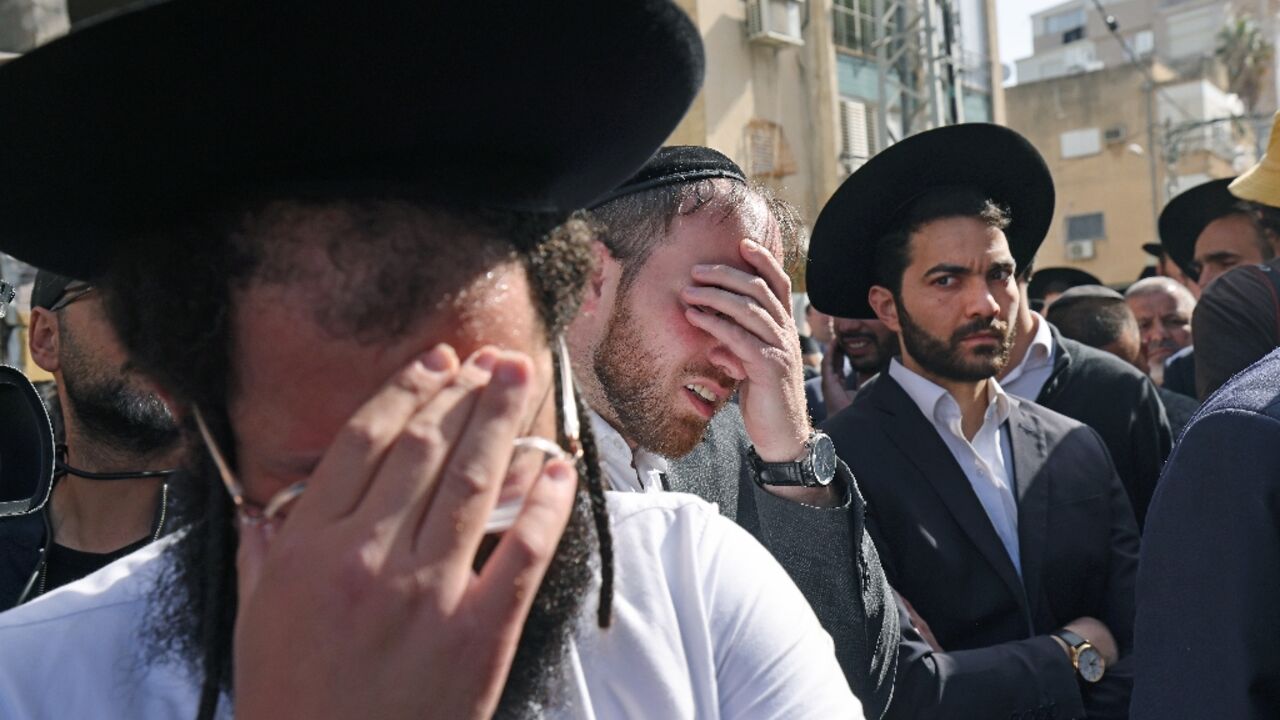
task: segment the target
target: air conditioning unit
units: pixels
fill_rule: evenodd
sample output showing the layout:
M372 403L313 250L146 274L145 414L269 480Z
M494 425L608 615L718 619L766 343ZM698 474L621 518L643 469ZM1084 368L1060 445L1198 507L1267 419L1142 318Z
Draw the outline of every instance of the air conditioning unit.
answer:
M873 142L870 131L868 107L862 102L842 99L839 104L840 118L841 159L850 173L871 156Z
M746 19L747 39L752 42L772 46L800 46L804 44L801 29L802 25L801 21L803 6L802 0L746 0Z
M1072 240L1066 242L1065 246L1066 252L1066 259L1069 261L1077 261L1093 259L1096 255L1095 240Z
M1113 125L1104 130L1104 142L1109 145L1123 142L1127 136L1127 128L1123 125Z

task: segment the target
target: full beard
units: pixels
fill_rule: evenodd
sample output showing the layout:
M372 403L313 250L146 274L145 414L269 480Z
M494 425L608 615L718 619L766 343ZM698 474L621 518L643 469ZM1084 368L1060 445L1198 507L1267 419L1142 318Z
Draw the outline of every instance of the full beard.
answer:
M202 451L174 481L175 526L187 528L165 552L169 560L153 588L143 638L142 660L150 666L173 662L189 669L196 682L204 680L209 657L221 658L221 690L232 693L232 638L237 605L235 558L237 546L233 525L234 509L211 463ZM500 718L538 718L562 704L569 647L596 576L594 558L598 544L593 525L587 490L580 488L568 523L529 611L495 717Z
M932 335L913 320L899 298L897 305L903 345L920 366L934 375L956 381L975 382L993 377L999 373L1007 363L1014 343L1014 328L1011 323L993 318L988 320L978 319L959 328L945 341ZM960 344L965 338L980 332L996 332L1001 337L994 347L975 347L972 356L966 356Z
M671 395L679 391L667 378L655 378L652 370L664 367L659 357L650 350L651 340L642 336L626 303L626 297L619 297L602 342L594 350L592 358L593 370L623 436L643 448L668 458L680 458L691 452L705 436L709 421L689 413L676 412ZM713 367L685 368L675 376L704 376L714 380L723 387L731 388L737 383Z
M131 384L132 374L126 370L107 372L93 363L88 354L64 333L60 358L63 368L62 377L69 407L68 411L88 434L104 444L133 454L144 455L167 451L176 447L179 437L178 426L165 404L156 394L139 389Z

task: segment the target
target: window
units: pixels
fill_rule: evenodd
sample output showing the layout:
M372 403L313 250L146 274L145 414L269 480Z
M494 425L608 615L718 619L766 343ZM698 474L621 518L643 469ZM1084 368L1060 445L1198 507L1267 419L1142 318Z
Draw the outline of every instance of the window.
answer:
M1067 243L1088 240L1105 239L1104 217L1103 213L1090 213L1078 215L1067 216L1066 220L1067 228Z
M1138 32L1131 36L1130 43L1134 53L1140 56L1145 56L1150 54L1154 48L1154 38L1152 30L1144 30Z
M1083 39L1085 36L1085 26L1078 26L1080 27L1073 28L1065 32L1062 40L1063 44L1068 44Z
M1102 151L1102 131L1098 128L1087 128L1065 132L1060 135L1061 154L1063 159L1069 159L1098 154Z
M869 56L875 56L875 50L872 46L874 38L874 0L835 0L832 9L834 44L841 49Z
M1057 34L1083 27L1086 23L1086 14L1082 6L1046 17L1044 22L1045 34Z

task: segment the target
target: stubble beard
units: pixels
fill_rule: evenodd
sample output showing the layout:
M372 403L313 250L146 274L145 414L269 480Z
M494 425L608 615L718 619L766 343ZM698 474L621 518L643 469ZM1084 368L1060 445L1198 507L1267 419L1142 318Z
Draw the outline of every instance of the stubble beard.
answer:
M627 304L628 296L620 296L616 302L603 338L592 353L593 371L622 435L642 448L668 458L681 458L694 450L705 435L709 421L678 407L674 395L683 390L676 381L685 374L708 376L726 388L734 386L734 381L713 368L685 368L671 377L654 376L663 366L662 360L650 349L654 339L643 337Z
M975 320L959 328L945 341L934 336L914 321L899 297L897 307L902 341L906 350L923 369L934 375L956 381L976 382L994 377L1007 365L1014 343L1015 329L1011 323L999 319ZM993 347L974 347L971 357L966 357L960 343L966 337L982 331L992 331L1000 334L1000 341Z
M62 333L60 359L62 367L62 379L69 406L66 410L90 436L102 443L138 455L150 455L171 450L177 446L179 435L177 423L157 394L135 387L136 378L127 370L108 371L95 362L90 352L80 346L69 333Z

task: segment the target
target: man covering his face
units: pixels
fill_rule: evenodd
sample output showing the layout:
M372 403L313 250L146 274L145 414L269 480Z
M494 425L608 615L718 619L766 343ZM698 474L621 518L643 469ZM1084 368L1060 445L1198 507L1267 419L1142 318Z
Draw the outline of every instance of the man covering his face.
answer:
M611 487L646 493L670 489L706 498L758 538L790 572L833 637L846 678L873 718L883 712L891 691L897 626L879 564L863 527L861 502L848 469L838 462L828 437L814 431L806 416L798 335L789 311L790 285L783 267L798 255L800 230L793 208L762 189L748 185L739 166L710 148L678 146L663 148L642 170L607 196L591 212L606 228L596 249L599 260L580 313L569 330L569 342Z

